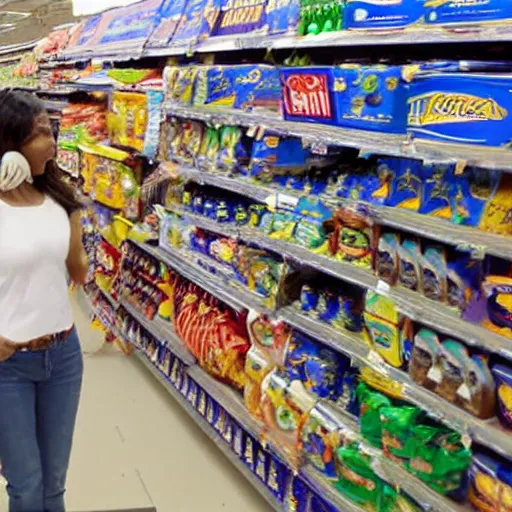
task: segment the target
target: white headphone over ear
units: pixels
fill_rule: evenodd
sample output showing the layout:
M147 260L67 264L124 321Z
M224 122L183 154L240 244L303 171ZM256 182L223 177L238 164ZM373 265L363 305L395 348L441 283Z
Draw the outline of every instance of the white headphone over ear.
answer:
M25 157L19 152L12 151L4 154L0 163L0 192L4 192L16 189L18 187L24 182L33 183L33 180L29 163Z

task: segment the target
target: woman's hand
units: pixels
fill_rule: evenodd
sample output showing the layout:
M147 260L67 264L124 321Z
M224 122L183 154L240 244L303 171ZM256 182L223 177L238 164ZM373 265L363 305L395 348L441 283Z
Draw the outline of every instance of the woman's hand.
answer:
M0 363L5 361L12 357L16 351L17 345L11 341L7 339L0 336Z

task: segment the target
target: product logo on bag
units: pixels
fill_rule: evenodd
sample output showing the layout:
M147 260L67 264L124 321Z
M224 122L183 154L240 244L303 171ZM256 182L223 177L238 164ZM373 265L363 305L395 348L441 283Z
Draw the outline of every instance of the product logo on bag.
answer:
M311 117L327 119L332 117L327 76L315 74L291 74L286 78L284 86L284 103L287 114L295 116Z
M504 119L508 116L508 111L491 98L484 98L472 95L456 93L452 93L432 92L427 94L414 97L408 101L409 107L408 123L412 126L418 126L435 124L456 123L479 121L500 121Z

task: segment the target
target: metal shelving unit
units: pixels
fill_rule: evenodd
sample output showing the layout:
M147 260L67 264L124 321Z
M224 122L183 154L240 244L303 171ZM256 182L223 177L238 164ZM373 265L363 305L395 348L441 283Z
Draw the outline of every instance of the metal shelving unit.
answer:
M415 404L432 416L464 435L469 435L473 440L489 446L497 452L506 455L512 452L512 437L508 431L501 427L496 419L489 421L481 420L448 402L412 381L407 373L402 371L387 364L370 351L364 340L359 334L337 329L308 317L299 314L292 305L278 310L274 315L293 327L324 343L330 347L347 355L357 361L360 365L368 367L402 385L402 391L404 398ZM223 298L231 293L230 288L226 286L222 288L217 281L215 289L209 288L206 282L189 268L187 278L221 300L217 292L221 289ZM243 309L258 309L254 304L244 303L244 298L252 299L252 294L246 291L240 291L236 302ZM138 246L158 258L166 251L142 244ZM176 270L181 273L170 260L163 260ZM445 328L454 335L454 331L448 323ZM181 260L181 266L192 265L185 260ZM431 327L440 328L438 324L434 325L435 316ZM471 324L467 324L469 329L475 328Z
M446 305L428 299L420 294L398 286L390 286L377 278L370 269L363 268L323 255L313 253L307 249L292 243L267 237L256 229L243 227L239 228L230 224L222 224L203 216L194 214L177 206L172 209L184 216L194 225L200 228L230 237L239 238L248 242L253 242L262 247L280 254L284 257L304 264L319 271L355 285L376 291L391 298L395 303L398 309L412 319L445 334L454 336L464 341L468 345L486 349L492 352L503 356L512 359L512 344L510 339L489 330L479 325L470 323L461 318L457 313ZM253 304L251 309L258 309L258 304ZM244 300L243 295L240 300Z
M472 227L455 225L443 219L431 217L409 210L371 204L367 207L380 225L391 227L459 247L474 248L482 253L491 255L506 259L512 259L512 244L510 237L486 232ZM178 175L203 185L210 185L242 195L262 203L273 202L278 195L301 197L303 193L281 189L264 184L258 184L242 176L231 177L217 173L203 172L195 168L177 167ZM326 194L318 197L329 206L335 207L342 203L351 204Z
M512 172L512 150L504 148L494 148L460 144L438 142L411 138L407 136L344 128L320 124L285 121L279 117L226 108L196 107L178 105L167 103L165 109L167 115L196 119L214 124L234 125L248 127L262 127L282 135L299 137L310 143L358 148L364 154L368 153L422 159L434 162L455 163L463 160L469 165Z

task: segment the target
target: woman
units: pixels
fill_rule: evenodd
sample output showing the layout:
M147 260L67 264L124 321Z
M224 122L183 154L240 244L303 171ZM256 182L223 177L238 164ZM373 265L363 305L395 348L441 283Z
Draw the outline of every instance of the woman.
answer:
M82 380L83 361L69 301L68 276L76 283L83 284L87 273L87 260L81 239L80 205L67 185L61 181L60 172L54 161L56 146L50 121L41 101L31 94L4 89L0 94L0 424L0 462L7 481L11 512L60 512L65 510L64 501L65 483Z

